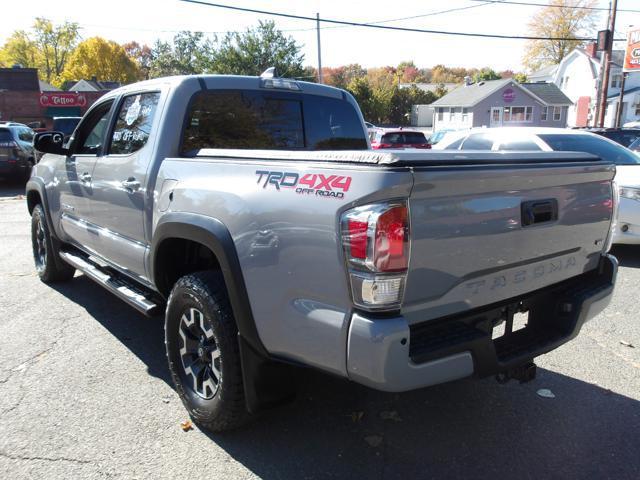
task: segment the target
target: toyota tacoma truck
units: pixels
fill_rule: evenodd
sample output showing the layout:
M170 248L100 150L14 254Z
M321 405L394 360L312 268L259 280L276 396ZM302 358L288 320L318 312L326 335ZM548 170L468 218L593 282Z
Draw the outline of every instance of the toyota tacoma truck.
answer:
M163 78L126 86L104 95L88 110L67 143L62 132L38 133L35 148L46 153L33 170L25 192L32 221L32 246L37 273L44 283L68 281L79 271L149 317L164 312L167 363L177 392L193 419L204 427L218 432L239 426L255 412L291 398L293 372L312 367L382 391L401 392L472 376L527 381L536 373L533 359L574 338L585 322L603 310L610 300L617 270L616 259L607 254L617 202L612 163L583 153L371 151L359 106L349 93L332 87L280 78L268 73L260 77L206 75Z

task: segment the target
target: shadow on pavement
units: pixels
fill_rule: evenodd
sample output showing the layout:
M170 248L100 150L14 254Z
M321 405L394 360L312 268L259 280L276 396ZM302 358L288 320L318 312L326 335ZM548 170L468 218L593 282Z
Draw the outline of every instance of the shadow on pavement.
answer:
M50 285L56 290L70 300L84 307L88 313L142 361L146 365L149 374L163 380L169 385L173 386L167 367L164 346L164 326L162 318L150 318L146 317L124 303L102 287L83 275L77 275L71 282Z
M20 182L16 181L8 180L0 178L0 199L5 198L10 198L25 194L25 181Z
M207 434L210 439L256 475L264 479L379 478L554 478L640 478L640 402L597 386L546 369L538 369L538 379L529 383L500 385L492 379L459 381L399 395L379 392L311 370L303 371L298 397L293 403L265 412L243 429L223 434ZM85 307L92 316L147 365L149 374L171 384L165 361L162 320L143 317L84 276L77 276L72 282L54 287L67 298ZM536 393L540 388L551 389L556 398L543 398Z
M618 260L620 265L625 267L640 268L640 245L617 245L612 248L611 252Z

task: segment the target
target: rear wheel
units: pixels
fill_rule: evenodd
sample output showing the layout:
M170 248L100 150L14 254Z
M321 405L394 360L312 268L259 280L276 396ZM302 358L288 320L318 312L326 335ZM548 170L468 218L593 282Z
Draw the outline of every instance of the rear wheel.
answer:
M245 403L236 324L229 303L224 283L219 275L214 272L199 272L181 277L172 290L167 305L165 324L165 337L169 368L178 394L194 421L205 428L214 431L230 430L243 424L248 418Z
M38 204L34 208L32 212L31 232L33 255L37 272L41 280L46 283L58 282L70 280L74 275L75 269L63 261L59 256L59 250L56 242L51 237L42 205Z

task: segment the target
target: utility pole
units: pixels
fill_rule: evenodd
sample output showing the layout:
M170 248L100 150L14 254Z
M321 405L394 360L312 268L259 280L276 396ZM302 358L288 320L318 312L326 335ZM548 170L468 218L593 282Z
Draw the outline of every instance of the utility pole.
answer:
M624 106L623 102L625 85L627 73L623 72L622 75L620 89L620 93L618 99L617 109L616 113L615 128L619 128L621 126L622 112Z
M317 26L317 38L318 60L318 81L321 85L323 82L322 64L321 57L321 49L320 26L320 20L319 13L316 14Z
M604 69L602 73L602 80L600 86L597 114L596 126L603 127L607 108L607 102L608 88L610 73L611 56L615 29L615 24L617 9L617 0L613 0L611 6L609 14L609 23L608 27L610 38L608 44L603 52L602 66L601 69Z

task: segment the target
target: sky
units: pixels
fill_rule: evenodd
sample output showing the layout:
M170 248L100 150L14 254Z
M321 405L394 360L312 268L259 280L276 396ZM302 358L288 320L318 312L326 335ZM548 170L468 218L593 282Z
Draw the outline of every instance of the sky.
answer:
M15 29L29 29L37 15L56 22L73 21L80 24L82 38L100 36L122 43L133 40L151 45L156 39L169 40L180 30L202 31L221 36L228 31L240 31L257 24L258 20L273 19L278 27L302 45L306 65L317 66L317 46L315 22L280 18L191 4L178 0L66 0L62 1L42 0L5 0L0 18L0 42L4 42ZM332 67L353 63L368 67L395 65L402 61L413 60L418 67L429 67L439 64L450 66L478 67L489 66L497 70L523 70L521 62L525 40L486 39L379 30L359 27L337 27L325 24L321 31L322 65ZM526 34L526 25L539 8L527 6L486 4L471 0L304 0L210 0L222 4L308 16L318 13L324 18L368 23L424 15L418 18L386 22L385 25L437 30L520 35ZM625 37L628 25L640 25L640 13L619 13L616 24L617 37ZM617 8L640 10L640 0L619 0ZM599 29L606 29L606 12L602 12L598 20ZM608 0L598 0L598 6L608 7ZM438 12L465 7L474 7L446 13ZM526 0L533 3L546 3L545 0ZM615 48L625 48L622 43Z

